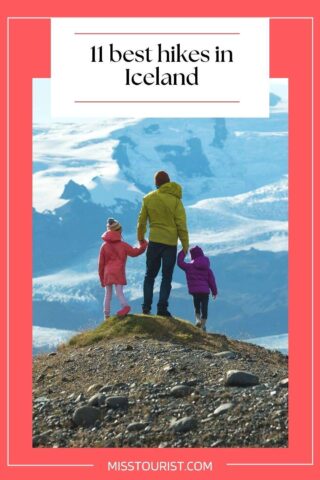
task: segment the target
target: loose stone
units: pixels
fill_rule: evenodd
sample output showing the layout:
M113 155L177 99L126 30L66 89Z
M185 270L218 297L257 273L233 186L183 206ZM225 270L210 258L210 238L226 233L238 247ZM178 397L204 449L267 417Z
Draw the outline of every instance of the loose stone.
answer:
M197 421L195 417L190 416L188 417L184 417L180 419L176 420L173 421L170 426L174 431L178 433L187 432L196 428L197 426Z
M188 385L182 384L183 385L178 385L172 388L171 387L170 393L172 396L177 397L182 397L187 396L191 393L192 389Z
M214 415L218 415L226 412L234 406L234 404L230 402L228 403L226 403L222 404L213 411Z
M94 426L97 420L99 420L101 415L100 411L98 408L90 406L84 406L77 409L76 409L73 415L73 420L76 425L86 427Z
M121 408L127 408L128 406L128 397L124 396L113 396L111 397L107 397L105 400L105 402L106 406L112 409Z
M255 375L249 372L238 370L230 370L226 373L225 380L225 385L228 386L238 386L242 387L253 386L259 384L259 378Z

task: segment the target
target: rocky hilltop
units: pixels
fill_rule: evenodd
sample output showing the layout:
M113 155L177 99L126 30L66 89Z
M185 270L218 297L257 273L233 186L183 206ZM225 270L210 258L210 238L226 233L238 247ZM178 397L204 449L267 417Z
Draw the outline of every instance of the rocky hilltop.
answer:
M129 315L124 318L113 317L95 329L78 334L55 352L34 357L33 372L33 447L160 447L288 447L288 399L287 356L250 344L230 339L223 335L202 333L187 321L144 315Z

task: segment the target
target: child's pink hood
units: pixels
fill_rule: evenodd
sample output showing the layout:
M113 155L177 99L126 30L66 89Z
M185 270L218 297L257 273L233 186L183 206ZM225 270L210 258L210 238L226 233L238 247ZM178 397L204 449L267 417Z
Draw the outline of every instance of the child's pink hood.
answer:
M117 242L122 240L120 231L105 231L101 237L105 242Z

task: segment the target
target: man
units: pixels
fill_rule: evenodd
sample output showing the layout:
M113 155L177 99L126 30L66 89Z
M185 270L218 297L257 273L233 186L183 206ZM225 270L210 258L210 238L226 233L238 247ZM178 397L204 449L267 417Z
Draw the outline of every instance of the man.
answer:
M168 307L168 301L171 290L171 285L173 272L176 261L178 237L180 239L184 252L187 253L189 245L188 230L187 230L185 210L181 200L182 196L182 189L180 185L170 181L169 175L163 171L158 171L154 177L155 183L157 190L151 192L144 197L142 207L139 215L137 229L137 235L140 242L144 240L147 226L147 222L149 222L149 243L146 256L146 273L144 281L144 300L142 308L144 314L149 314L151 310L153 295L154 282L162 265L162 278L160 290L159 299L157 306L157 314L161 316L171 317Z

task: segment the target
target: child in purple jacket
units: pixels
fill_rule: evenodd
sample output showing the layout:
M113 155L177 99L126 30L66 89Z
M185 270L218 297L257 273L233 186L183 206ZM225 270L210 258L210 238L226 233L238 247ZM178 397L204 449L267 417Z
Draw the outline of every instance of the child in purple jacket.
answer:
M196 246L190 249L191 259L192 259L190 263L186 263L184 260L186 255L183 250L180 251L178 257L178 266L186 272L186 275L189 293L193 296L194 308L195 308L196 326L201 327L203 331L206 331L206 323L208 312L209 293L211 292L214 299L215 299L218 293L214 275L210 267L210 260L204 255L203 251L200 247Z

